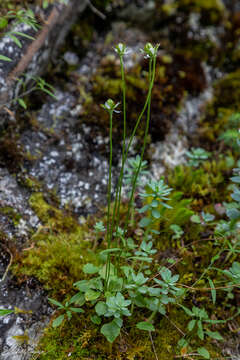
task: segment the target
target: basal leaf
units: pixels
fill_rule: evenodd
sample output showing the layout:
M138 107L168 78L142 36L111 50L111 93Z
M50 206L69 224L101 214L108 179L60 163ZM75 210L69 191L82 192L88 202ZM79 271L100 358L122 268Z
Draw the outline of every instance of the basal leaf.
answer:
M85 297L86 301L92 301L97 299L101 294L100 292L92 290L93 289L89 289L85 294Z
M112 322L105 324L101 327L101 332L106 338L110 343L113 343L115 339L119 336L121 328L113 321Z
M99 267L96 266L90 263L88 263L84 265L83 268L83 272L86 274L93 274L98 272L99 271Z
M136 324L136 327L141 330L148 331L155 331L155 329L153 325L149 322L145 321L141 322L140 322Z

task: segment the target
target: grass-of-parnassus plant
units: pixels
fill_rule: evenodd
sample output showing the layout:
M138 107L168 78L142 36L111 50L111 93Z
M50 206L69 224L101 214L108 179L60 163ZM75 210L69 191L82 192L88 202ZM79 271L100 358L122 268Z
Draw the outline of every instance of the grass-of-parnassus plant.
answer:
M154 245L154 239L159 235L159 231L154 229L154 225L164 214L165 209L171 209L168 203L172 190L162 179L158 180L150 179L147 185L140 190L139 195L144 204L139 210L134 205L134 194L137 186L141 186L140 174L149 176L146 167L146 163L143 159L149 127L152 88L154 83L156 60L158 46L154 47L150 44L145 45L144 52L149 59L149 86L147 98L130 137L130 141L126 145L126 123L127 125L124 68L124 56L127 52L125 45L119 44L115 50L120 58L123 98L123 138L122 161L119 178L114 197L112 199L112 128L114 112L118 110L120 104L108 99L102 107L109 113L110 127L110 145L107 218L106 227L102 222L98 222L95 227L96 238L105 236L107 247L98 253L96 262L84 264L83 271L88 278L75 282L74 286L78 292L63 305L51 299L49 300L65 312L65 318L71 318L73 312L77 311L72 305L77 306L80 312L84 311L84 304L87 303L91 305L95 312L91 319L93 323L100 327L100 331L107 339L111 343L118 337L124 324L124 320L131 317L137 328L146 331L155 331L154 321L157 314L165 316L170 306L176 305L185 312L190 318L186 334L179 343L180 348L188 346L192 337L197 336L201 341L207 336L216 340L222 340L222 336L216 331L211 330L211 325L218 323L218 320L212 321L204 308L199 308L195 306L189 309L181 304L189 290L183 288L179 282L179 275L174 273L167 267L157 265L154 257L157 251ZM127 155L138 126L146 111L146 118L144 139L141 154L127 162ZM128 236L128 228L130 220L130 215L136 212L144 215L138 225L142 230L141 243L137 242L134 238ZM131 189L128 194L129 200L126 218L120 222L121 192L124 180ZM210 155L201 151L193 156L195 162L191 166L197 166L196 162L205 160ZM173 238L178 239L184 234L180 226L172 225L169 230L174 232ZM209 359L210 357L208 350L204 347L199 347L194 355ZM210 214L202 212L200 222L211 223L215 218ZM216 291L213 281L209 278L209 284L213 302L216 302ZM53 321L53 326L59 326L64 318L63 313ZM202 276L194 285L206 275L207 269ZM225 276L232 274L231 269ZM214 264L214 258L209 267Z
M160 266L156 258L157 253L156 242L161 236L156 225L165 218L166 214L175 210L170 206L174 191L162 180L151 179L147 170L144 155L150 120L151 97L154 81L158 46L146 45L144 49L145 56L149 59L149 87L145 103L130 136L130 140L126 142L126 128L127 124L125 79L124 70L124 56L128 53L125 45L119 44L115 49L120 59L123 99L122 98L123 125L122 158L118 181L114 195L112 185L112 160L113 156L112 137L114 114L120 107L120 103L115 103L109 98L102 107L109 113L110 143L107 217L106 224L101 221L97 222L94 228L96 243L100 238L104 238L105 249L98 250L95 263L86 263L83 267L84 277L74 284L76 293L61 303L53 299L48 299L61 312L52 322L53 327L61 326L65 320L71 320L74 313L91 312L91 320L111 344L125 329L124 323L144 331L152 332L156 329L159 315L167 317L174 307L188 317L184 331L180 329L182 337L178 344L181 355L188 359L199 358L211 359L211 355L204 344L207 337L219 342L223 338L216 329L217 325L232 319L240 313L240 309L234 309L235 314L227 319L212 319L208 304L189 304L190 292L203 291L208 292L213 308L216 304L219 291L225 291L228 299L234 299L234 289L240 287L240 265L235 256L240 252L239 225L240 220L239 169L235 169L235 175L231 178L235 184L232 190L233 203L225 205L227 218L219 223L212 214L203 211L191 217L192 223L215 232L216 246L219 250L211 259L209 264L191 286L186 286L170 265ZM128 154L139 124L146 114L144 139L141 154L134 159L128 159ZM187 230L181 222L181 226L171 223L168 229L173 241L179 241ZM199 166L210 155L198 150L188 157L193 161L190 166ZM123 185L128 187L128 202L125 219L122 218L121 207ZM215 265L219 258L227 253L226 260L231 257L231 264L219 269ZM142 203L140 209L135 203L136 188ZM133 226L140 230L141 235L135 238L133 234ZM0 309L0 315L7 315L14 310ZM141 179L141 174L149 179L146 185ZM217 282L212 275L214 271L219 274ZM192 340L197 340L200 345L192 346ZM203 280L209 285L203 288L201 286Z
M154 220L161 218L161 213L158 209L159 205L170 208L167 204L171 190L162 179L160 181L150 180L147 189L140 192L141 199L151 198L150 202L142 207L138 212L147 214L139 224L144 230L144 235L141 244L135 243L134 239L127 236L127 232L131 213L133 209L135 189L139 184L139 174L147 175L145 168L147 163L143 160L149 127L152 88L154 83L158 45L154 47L149 42L144 49L144 54L149 60L149 88L145 103L132 132L127 146L126 141L126 105L124 67L124 56L127 52L125 45L119 44L115 49L120 58L123 98L123 136L122 163L118 182L112 206L112 135L113 113L118 110L119 103L115 103L109 98L102 107L109 113L110 127L110 147L109 166L107 219L106 230L102 223L97 223L95 229L96 233L105 232L107 248L99 253L97 264L86 264L83 268L84 273L93 276L88 280L81 280L74 284L79 292L71 298L67 305L67 316L70 316L72 310L69 304L73 303L83 306L85 302L90 302L95 309L96 314L92 317L92 321L97 324L102 324L101 333L107 338L109 342L113 342L120 333L124 318L132 316L136 308L144 308L149 310L149 317L136 323L137 328L150 331L154 331L154 316L158 313L165 314L167 304L176 302L178 297L183 294L183 290L175 286L179 276L173 275L171 271L164 267L158 267L152 273L152 266L154 262L154 254L158 251L153 247L152 234L159 234L151 228ZM134 159L129 160L126 167L127 156L138 126L146 111L146 118L145 131L141 154ZM128 208L126 218L123 223L123 228L119 227L120 219L121 192L124 180L130 188ZM64 317L55 319L54 325L58 325ZM55 300L49 299L56 304Z

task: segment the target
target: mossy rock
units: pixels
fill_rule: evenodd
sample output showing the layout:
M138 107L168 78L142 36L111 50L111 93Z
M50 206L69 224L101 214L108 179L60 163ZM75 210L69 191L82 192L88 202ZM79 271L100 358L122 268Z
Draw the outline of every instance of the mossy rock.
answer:
M13 208L9 206L5 206L7 207L0 207L0 214L7 216L13 223L16 227L18 225L21 218L22 218L21 214L20 214Z
M203 202L206 204L214 202L219 202L229 197L229 192L227 189L228 180L230 175L231 175L232 169L235 163L233 157L229 157L229 161L226 162L225 158L220 158L217 160L208 161L204 162L200 168L195 168L183 165L178 166L169 174L168 181L171 187L183 191L184 195L194 199L195 205L199 202L200 207Z
M200 13L201 17L201 22L206 25L211 25L216 24L220 22L224 19L226 14L226 10L224 4L221 0L177 0L171 4L163 6L163 10L171 15L172 14L177 15L177 12L180 11L188 13L195 12Z
M221 79L216 82L214 86L214 98L208 106L206 110L206 113L200 123L200 131L201 139L203 140L207 138L216 144L216 141L221 133L227 129L228 120L233 113L239 112L240 106L240 71L238 70L228 74Z
M172 359L179 353L177 343L182 338L181 329L185 329L187 322L187 318L183 310L178 310L174 309L167 317L158 317L157 322L156 331L151 333L152 341L150 338L148 332L138 330L130 321L126 321L125 331L123 331L120 337L112 345L106 342L105 338L101 335L98 327L90 322L91 310L88 311L88 315L75 316L70 322L65 322L60 328L54 329L50 327L46 330L42 339L37 349L39 353L37 359L42 360L65 360L70 352L72 360L87 359L92 359L101 360L105 359L140 360L152 360L154 356L153 351L158 355L159 359L164 360ZM211 355L211 358L219 358L219 353L215 347L209 342L205 341L203 345L201 341L196 341L195 346L205 346ZM36 359L34 356L32 360Z
M215 99L214 104L217 107L226 108L230 108L236 111L239 110L240 106L240 70L231 73L227 75L223 78L218 81L215 86L215 91L214 95Z

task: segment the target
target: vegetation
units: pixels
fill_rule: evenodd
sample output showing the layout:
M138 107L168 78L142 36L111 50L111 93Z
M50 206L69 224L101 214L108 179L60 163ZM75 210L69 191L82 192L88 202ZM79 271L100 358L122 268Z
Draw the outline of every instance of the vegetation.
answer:
M80 225L69 211L58 209L58 204L43 195L39 184L27 182L32 191L29 204L44 225L31 238L32 247L27 251L17 254L13 266L13 273L19 277L35 276L49 292L49 301L56 310L49 327L46 331L33 358L42 360L65 359L69 356L73 359L159 359L179 358L186 359L223 359L222 345L232 323L240 318L239 298L240 278L240 232L240 175L239 100L237 90L229 101L225 99L238 82L238 72L234 72L217 83L213 102L208 107L206 117L202 119L203 137L208 132L206 150L200 147L192 147L186 153L186 163L166 172L165 178L153 179L147 169L146 150L149 134L151 106L158 95L154 90L154 82L161 77L157 63L158 47L147 43L142 52L148 61L148 71L137 85L125 72L124 61L128 54L128 48L120 42L114 49L119 57L120 69L117 80L107 84L95 75L100 86L94 90L96 95L101 96L103 87L107 94L113 89L114 100L108 99L102 106L109 123L109 168L107 206L98 217L89 217L84 225ZM122 136L122 160L116 190L112 186L113 138L115 114L122 110L121 132ZM204 8L213 22L218 21L222 10L219 2L189 1L174 1L174 9L191 6L197 11ZM139 89L146 91L146 98L133 126L127 111L128 85L133 87L131 102ZM140 125L142 137L139 156L128 158L130 147ZM44 91L53 96L52 88L40 80ZM16 221L19 219L16 213L8 209L3 210ZM210 121L219 115L219 121L208 131ZM8 315L15 310L0 309L0 316ZM123 187L127 188L127 200L123 201ZM122 89L121 103L114 101ZM87 105L92 106L92 98ZM24 108L25 103L18 102Z

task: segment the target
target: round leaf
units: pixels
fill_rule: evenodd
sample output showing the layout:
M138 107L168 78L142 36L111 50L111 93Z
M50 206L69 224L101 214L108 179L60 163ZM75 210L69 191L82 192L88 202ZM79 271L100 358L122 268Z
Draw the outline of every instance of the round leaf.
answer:
M98 272L99 270L100 269L96 266L90 263L88 263L84 265L83 268L83 272L87 274L93 274Z
M91 289L90 289L85 293L85 297L86 301L91 301L95 300L100 296L100 292L95 291Z
M100 316L104 315L107 311L107 305L102 301L100 301L96 304L95 309L96 313Z
M112 321L112 322L105 324L101 327L101 332L107 339L110 343L113 343L116 338L117 338L120 333L120 328L116 323Z

